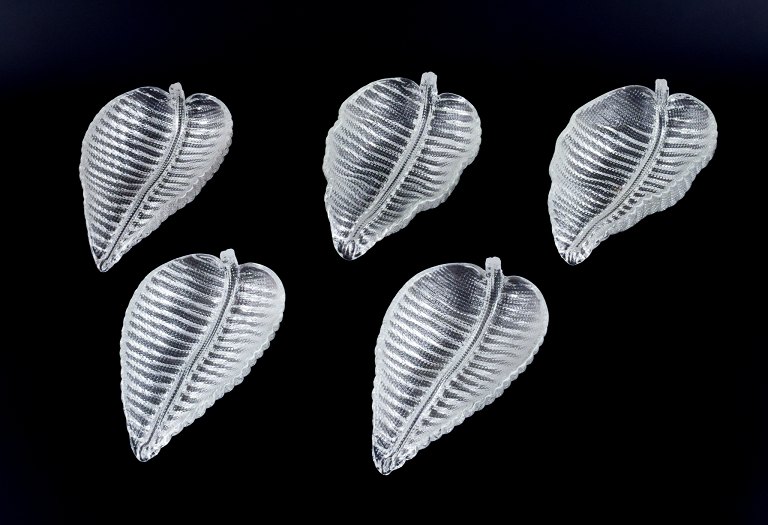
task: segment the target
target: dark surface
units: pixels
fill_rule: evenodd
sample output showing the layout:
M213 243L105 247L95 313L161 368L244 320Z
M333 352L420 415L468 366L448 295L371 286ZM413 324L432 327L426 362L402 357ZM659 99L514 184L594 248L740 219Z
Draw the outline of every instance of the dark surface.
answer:
M0 522L108 521L128 516L138 523L220 509L218 524L237 513L256 523L268 511L285 518L303 513L368 521L370 515L402 522L416 513L451 515L464 509L480 520L600 522L763 523L767 516L768 364L766 360L764 267L768 64L768 5L761 1L600 3L566 7L536 0L503 7L477 2L399 6L389 3L302 7L285 2L238 11L217 3L142 7L134 2L17 2L0 6L0 95L3 103L6 263L6 336L0 368ZM525 276L542 289L551 313L549 332L532 366L500 398L387 477L377 474L370 457L373 350L382 318L393 296L412 275L432 265L463 261L482 265L487 256L500 256L505 273ZM134 289L149 271L170 259L194 252L215 254L233 247L240 261L265 263L283 279L287 295L285 318L274 342L246 379L148 463L139 463L130 451L120 398L119 343L123 314ZM719 141L715 156L680 203L605 241L583 264L570 268L554 250L547 211L548 169L556 138L575 109L608 90L633 83L652 87L656 78L667 78L671 93L686 92L708 103L719 123ZM345 262L333 250L323 203L325 181L321 169L326 134L344 98L369 81L397 75L417 80L428 69L438 74L438 90L462 94L476 106L484 127L480 153L443 206L418 215L406 229L381 241L358 261ZM176 213L105 274L98 273L88 249L78 173L81 140L92 118L111 98L142 85L167 87L179 80L187 93L208 92L226 102L235 119L233 145L220 170L193 203Z

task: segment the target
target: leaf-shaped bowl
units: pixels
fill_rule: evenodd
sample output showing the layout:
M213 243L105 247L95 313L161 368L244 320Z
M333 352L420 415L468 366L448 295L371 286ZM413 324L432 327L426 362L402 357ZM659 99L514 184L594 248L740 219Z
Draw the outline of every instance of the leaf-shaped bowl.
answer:
M578 109L558 138L549 170L552 182L548 200L549 212L555 244L562 258L573 266L586 259L597 245L611 235L626 230L648 215L671 207L686 193L698 173L712 158L717 142L717 125L713 114L705 104L692 96L681 93L670 96L666 80L656 80L655 92L643 86L627 86L602 95Z
M342 104L337 121L328 133L323 168L327 181L325 200L334 245L340 256L349 261L360 257L381 239L405 227L417 212L438 206L447 198L457 183L462 172L476 157L481 139L480 120L474 107L463 97L448 93L438 94L435 73L424 73L420 85L406 78L392 78L376 81L360 89Z
M155 87L142 87L121 95L110 102L95 116L84 137L80 165L80 177L83 189L85 217L91 250L98 269L106 272L130 249L159 226L166 218L191 201L217 170L228 150L231 141L233 124L229 110L221 101L207 94L195 94L185 99L181 84L172 84L168 92Z
M420 273L407 282L394 298L384 318L376 347L376 372L373 391L373 418L372 455L377 469L386 476L430 443L451 430L466 418L498 397L532 360L542 342L548 326L549 314L544 298L535 286L523 278L503 275L499 258L488 258L485 270L472 264L458 263L436 266Z
M276 274L266 267L253 263L238 265L233 250L221 253L221 259L205 254L190 255L173 260L152 271L137 288L126 311L122 332L121 347L122 399L131 446L138 460L146 461L154 457L171 438L203 414L208 407L242 381L273 338L282 318L285 300L284 288Z

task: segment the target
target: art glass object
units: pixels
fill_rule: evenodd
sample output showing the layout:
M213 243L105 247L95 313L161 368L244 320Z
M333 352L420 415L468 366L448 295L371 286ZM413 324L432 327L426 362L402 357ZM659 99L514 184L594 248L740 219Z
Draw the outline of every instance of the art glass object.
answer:
M171 438L203 414L207 408L242 381L273 338L282 318L285 300L284 288L276 274L266 267L253 263L239 265L232 250L226 250L220 258L205 254L190 255L173 260L152 271L137 288L125 314L121 338L122 398L131 447L140 462L153 458Z
M449 196L463 171L477 156L481 138L480 120L474 107L463 97L448 93L438 94L435 73L424 73L420 84L404 78L383 79L367 85L356 92L341 105L337 121L328 133L323 168L327 181L325 201L334 246L341 257L350 261L366 253L376 242L406 226L418 212L438 206Z
M559 253L567 263L574 265L585 260L596 246L609 236L629 228L646 216L674 205L688 190L699 171L705 167L714 154L717 137L717 124L711 111L704 103L689 95L681 93L670 95L666 80L657 80L654 91L642 86L629 86L617 89L599 97L577 110L557 140L555 151L550 165L551 187L548 204L553 236Z
M407 282L394 298L384 318L375 351L376 368L373 392L373 423L372 450L374 463L382 474L389 474L422 449L498 397L532 360L542 342L547 329L549 314L543 295L532 283L520 277L503 276L499 258L488 258L485 269L466 263L445 264L423 271Z
M226 106L216 98L205 94L195 94L186 98L179 83L170 86L169 92L153 87L138 88L113 99L94 118L83 140L80 167L80 176L83 189L86 225L92 254L99 270L107 271L130 249L153 231L169 216L195 198L203 186L217 170L228 150L232 135L232 118Z

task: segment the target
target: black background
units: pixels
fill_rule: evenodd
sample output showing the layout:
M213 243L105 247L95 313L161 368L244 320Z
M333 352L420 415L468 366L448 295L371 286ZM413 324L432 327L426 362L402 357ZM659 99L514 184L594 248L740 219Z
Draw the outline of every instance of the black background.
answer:
M302 6L290 1L231 9L219 2L158 5L129 2L5 2L0 5L0 86L5 204L5 339L1 369L0 523L131 518L140 522L213 510L221 523L236 513L256 522L267 515L396 520L471 512L474 520L553 521L766 523L768 419L764 268L768 59L768 3L732 0L727 2L614 2L559 4L544 1L405 4L382 2ZM482 265L488 256L500 256L505 273L524 276L541 288L550 309L549 332L533 364L501 397L386 478L377 473L370 458L372 356L382 317L394 294L415 273L438 264L462 261ZM263 263L280 275L288 294L284 321L271 346L244 381L146 464L131 454L120 401L119 339L124 310L139 280L161 263L189 253L217 253L234 247L239 260ZM688 92L708 104L719 122L718 150L682 202L603 242L583 264L570 268L554 249L547 210L548 168L556 138L576 108L605 92L631 83L652 87L656 78L667 78L671 93ZM418 80L425 70L437 73L439 91L460 93L476 106L484 127L480 152L449 199L353 262L342 261L333 248L323 202L325 181L321 168L326 133L344 99L367 82L396 75ZM118 95L145 84L166 88L177 80L190 93L211 93L227 104L235 121L232 147L218 172L193 203L176 213L104 275L96 270L87 243L78 170L82 136L99 108Z

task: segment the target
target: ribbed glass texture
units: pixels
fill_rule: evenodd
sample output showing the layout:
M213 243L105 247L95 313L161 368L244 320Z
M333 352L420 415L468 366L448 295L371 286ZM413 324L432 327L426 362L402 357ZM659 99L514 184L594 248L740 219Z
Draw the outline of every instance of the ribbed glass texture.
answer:
M269 268L253 263L238 264L233 251L227 249L220 258L205 254L190 255L173 260L152 271L137 288L125 314L121 340L122 398L131 447L139 460L146 461L154 457L171 438L203 414L208 407L242 381L273 338L281 320L285 301L285 293L280 279Z
M393 78L376 81L360 89L342 104L337 121L328 133L323 168L327 181L325 200L334 246L341 257L350 261L366 253L376 242L406 226L418 212L438 206L447 198L456 185L463 170L474 160L479 148L481 136L480 120L474 107L463 97L448 93L437 94L436 75L425 72L419 84L404 78Z
M130 249L153 231L169 216L194 199L204 185L216 172L228 150L232 135L232 118L226 106L216 98L205 94L194 94L186 99L179 83L169 87L169 92L153 87L143 87L121 95L106 105L93 120L83 140L80 167L87 231L92 254L99 270L107 271Z
M626 230L648 215L671 207L687 192L696 176L712 158L717 141L717 124L711 111L704 103L689 95L680 93L670 96L666 81L662 79L656 82L655 91L642 86L627 86L607 93L578 109L558 139L549 170L552 182L548 202L552 231L557 249L564 260L573 265L583 262L598 244L611 235Z
M448 432L470 415L498 397L532 360L543 340L548 324L548 310L541 292L530 282L520 277L502 275L500 259L488 258L485 270L471 264L459 263L437 266L420 273L406 283L393 300L384 318L376 347L376 372L373 391L373 421L372 450L374 463L381 473L389 474L433 441Z

